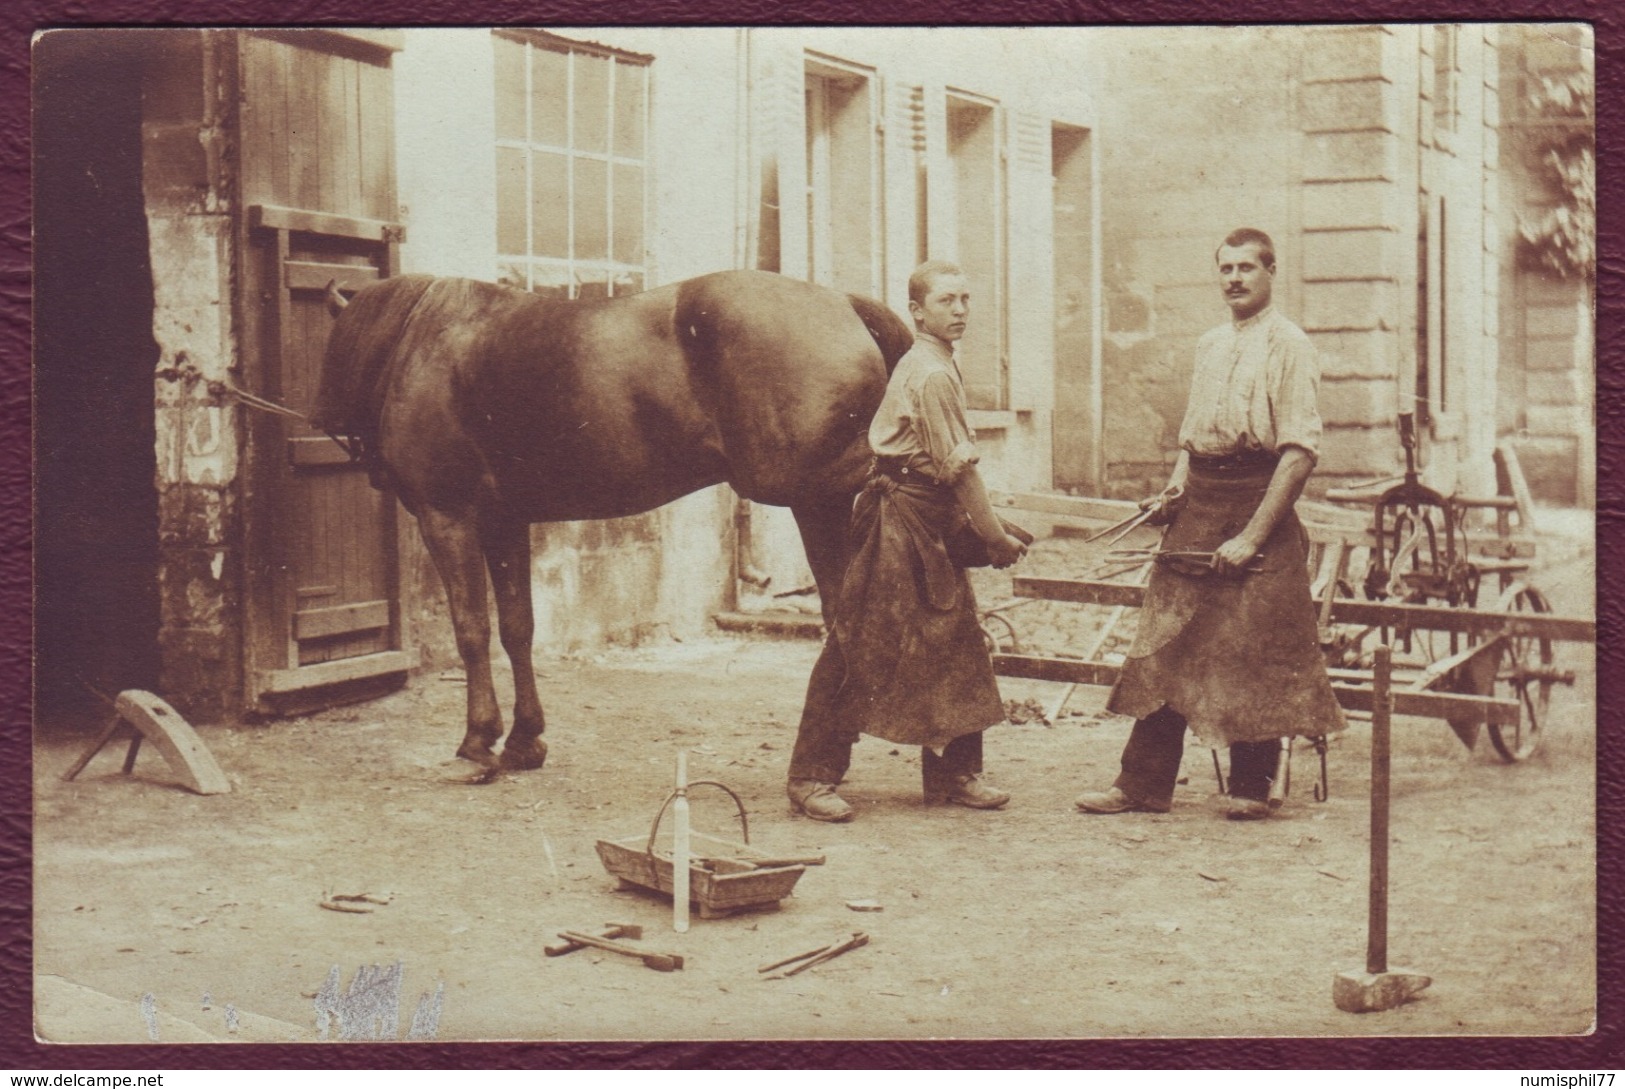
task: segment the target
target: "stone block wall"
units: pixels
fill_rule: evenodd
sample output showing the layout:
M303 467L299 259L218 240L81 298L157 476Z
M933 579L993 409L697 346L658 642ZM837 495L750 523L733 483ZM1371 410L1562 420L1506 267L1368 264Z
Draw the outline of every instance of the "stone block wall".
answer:
M1301 181L1305 211L1302 232L1304 303L1296 318L1317 346L1322 373L1321 404L1325 433L1320 464L1314 480L1319 487L1391 473L1396 459L1393 434L1408 296L1414 289L1415 252L1402 227L1414 221L1414 198L1404 199L1407 116L1402 106L1410 74L1405 41L1388 26L1318 27L1304 32L1301 104L1297 120L1307 147Z
M154 286L153 332L161 353L154 379L159 516L160 690L182 713L199 722L228 717L240 711L242 618L241 526L238 490L241 438L239 408L222 392L236 365L229 273L234 234L225 161L225 113L230 94L229 41L208 31L178 31L162 36L163 56L149 67L143 97L144 185Z
M1495 263L1502 247L1494 227L1498 206L1497 28L1473 24L1450 28L1398 24L1164 31L1138 39L1126 34L1111 56L1102 135L1106 307L1106 413L1112 495L1140 492L1171 463L1195 336L1226 319L1211 267L1212 246L1229 229L1246 223L1269 231L1277 242L1276 304L1314 341L1320 357L1325 440L1310 492L1395 473L1403 463L1394 425L1398 413L1430 410L1422 465L1430 484L1475 493L1492 490L1498 315ZM1422 250L1423 206L1431 201L1434 250ZM1434 327L1419 331L1431 310Z
M1403 310L1416 255L1404 243L1404 223L1414 224L1414 194L1403 198L1405 44L1388 27L1280 28L1164 30L1142 35L1125 33L1111 57L1102 121L1106 437L1109 495L1135 495L1160 486L1174 457L1197 337L1227 319L1212 262L1213 248L1228 230L1247 224L1269 231L1278 245L1275 303L1310 335L1320 353L1326 445L1312 488L1392 472L1396 448L1392 432Z

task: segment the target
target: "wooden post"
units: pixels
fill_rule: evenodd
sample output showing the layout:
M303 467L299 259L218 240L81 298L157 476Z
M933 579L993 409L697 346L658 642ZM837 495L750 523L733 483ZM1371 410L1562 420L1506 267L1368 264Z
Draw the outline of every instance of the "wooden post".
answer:
M686 795L686 750L679 749L677 755L677 776L675 797L672 807L674 834L672 855L673 875L673 922L676 932L686 932L690 925L690 860L691 854L689 805Z
M1370 867L1367 957L1366 969L1371 976L1387 972L1387 914L1390 782L1390 750L1392 701L1391 688L1391 648L1384 643L1375 649L1371 757Z
M1361 1013L1392 1009L1416 997L1431 984L1432 978L1410 969L1388 967L1387 935L1391 717L1394 703L1391 686L1391 647L1382 643L1375 648L1372 696L1372 715L1370 855L1367 956L1364 972L1342 972L1333 978L1333 1003L1344 1012Z

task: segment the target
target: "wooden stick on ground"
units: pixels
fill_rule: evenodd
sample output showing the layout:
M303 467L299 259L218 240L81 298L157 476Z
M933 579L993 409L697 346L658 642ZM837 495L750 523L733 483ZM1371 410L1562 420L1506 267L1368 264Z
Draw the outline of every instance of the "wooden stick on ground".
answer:
M869 939L866 933L856 931L852 937L831 947L808 960L785 971L782 976L788 977L827 961L844 953L867 944Z

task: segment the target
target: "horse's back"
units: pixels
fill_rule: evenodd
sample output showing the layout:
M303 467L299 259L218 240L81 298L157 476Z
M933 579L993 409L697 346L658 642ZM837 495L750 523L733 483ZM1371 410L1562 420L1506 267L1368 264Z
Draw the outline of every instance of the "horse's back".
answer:
M861 479L869 453L865 435L890 370L913 336L885 305L773 273L729 270L623 297L591 303L547 299L516 289L460 278L401 276L362 289L339 317L330 340L316 421L335 433L357 436L405 501L456 502L478 487L524 508L534 520L610 516L645 508L723 479L754 500L793 505L804 497L853 489Z
M894 365L901 321L876 302L866 321L848 296L820 286L771 273L742 271L711 274L682 284L672 318L698 387L712 404L732 484L745 495L767 502L790 503L813 492L850 489L868 458L866 430L883 394L888 371ZM869 328L870 320L881 330L891 351L882 351L881 340Z

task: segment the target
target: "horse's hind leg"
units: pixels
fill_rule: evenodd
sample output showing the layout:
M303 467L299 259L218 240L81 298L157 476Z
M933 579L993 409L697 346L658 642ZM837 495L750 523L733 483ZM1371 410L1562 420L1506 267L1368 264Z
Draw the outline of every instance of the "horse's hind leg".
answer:
M541 736L545 729L545 719L537 689L532 659L534 626L530 562L530 526L525 522L504 521L484 527L483 538L487 565L497 601L499 639L512 665L515 696L512 728L501 756L502 767L515 770L540 768L545 762L548 747Z
M848 530L853 503L853 495L835 495L806 500L793 505L792 510L798 527L809 564L820 592L821 606L826 628L833 628L834 607L849 559Z
M481 544L472 514L458 517L426 507L418 515L420 530L445 586L457 645L467 675L467 729L456 755L491 768L497 761L494 749L503 729L492 676L489 650L490 624Z

